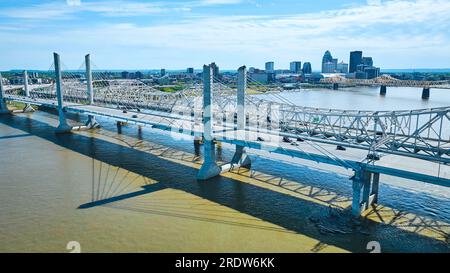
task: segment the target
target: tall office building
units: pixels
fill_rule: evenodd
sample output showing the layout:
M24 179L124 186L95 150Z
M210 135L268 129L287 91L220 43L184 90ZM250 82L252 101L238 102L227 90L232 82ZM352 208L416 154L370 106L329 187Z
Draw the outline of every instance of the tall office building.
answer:
M323 64L322 65L322 73L336 73L337 65L333 62L327 62Z
M273 73L275 69L274 68L274 62L266 62L265 65L265 69L267 73Z
M343 62L342 60L341 62L337 64L336 69L337 72L342 73L348 73L348 64Z
M135 78L138 79L143 79L144 77L142 72L138 71L135 73Z
M330 64L328 63L333 63L333 58L329 50L327 50L324 54L322 61L322 73L330 73L332 72L327 72L330 68Z
M311 64L310 62L306 62L303 64L303 68L302 70L303 74L310 74L312 73L312 69Z
M336 66L337 66L338 60L337 58L333 58L332 61L333 65Z
M368 79L372 79L380 76L380 68L371 66L372 67L366 67L364 72L366 73L366 78Z
M357 66L361 64L362 64L362 51L354 51L350 52L350 60L349 73L353 73L357 71Z
M368 67L373 67L373 61L372 57L363 57L362 60L362 64L363 64Z
M165 69L161 69L160 72L160 76L162 77L166 75L166 70Z
M301 73L302 69L301 68L301 62L299 61L294 61L290 63L290 71L293 73L297 73L295 74Z
M189 74L194 74L194 68L187 68L186 73Z

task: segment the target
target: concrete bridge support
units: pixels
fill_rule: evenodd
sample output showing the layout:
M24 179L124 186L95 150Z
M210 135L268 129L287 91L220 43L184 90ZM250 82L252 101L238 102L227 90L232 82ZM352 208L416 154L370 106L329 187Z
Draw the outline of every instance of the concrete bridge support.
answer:
M204 137L204 161L197 175L197 180L206 180L215 176L219 175L221 172L221 168L217 165L216 161L215 146L212 134L213 132L213 124L212 117L213 119L212 98L213 94L212 90L213 86L213 73L211 65L204 65L203 70L203 115Z
M4 93L3 79L1 73L0 74L0 114L3 114L10 113L10 112L7 107L4 97L5 94Z
M89 106L94 104L94 98L93 85L92 74L90 58L90 54L87 54L85 57L86 74L87 84L87 96ZM88 128L99 128L100 124L96 121L95 116L89 115L88 116L88 120L86 124L87 129Z
M367 170L362 169L355 171L354 177L352 178L353 182L353 191L352 210L352 214L357 217L364 211L368 209L371 205L378 202L379 176L381 174L367 171Z
M23 75L24 79L24 87L25 95L28 99L30 96L29 83L29 79L27 70L24 70ZM24 113L28 112L32 112L34 111L33 107L29 104L26 104L22 111L20 111Z
M429 99L430 95L430 88L428 87L424 87L422 93L422 99L426 100Z
M71 131L72 127L68 125L65 112L64 109L63 101L62 86L62 78L61 71L60 58L59 54L55 53L54 54L55 78L56 78L56 93L58 105L59 126L57 127L56 132L57 133L66 133Z
M380 95L382 95L382 96L386 95L387 89L388 88L384 85L381 85L380 88Z
M243 66L238 69L237 88L237 128L238 132L243 132L245 129L246 120L245 103L245 94L247 78L247 73L246 68L247 67ZM232 167L237 166L241 166L246 167L251 165L250 157L246 154L245 147L240 145L236 145L236 149L235 153L231 162Z

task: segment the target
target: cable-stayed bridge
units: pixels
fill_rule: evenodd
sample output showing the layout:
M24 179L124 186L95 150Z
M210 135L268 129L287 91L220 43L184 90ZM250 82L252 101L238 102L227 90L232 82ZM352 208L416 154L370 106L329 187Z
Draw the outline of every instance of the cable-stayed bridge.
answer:
M353 171L352 181L354 190L352 210L356 216L378 200L379 174L390 175L450 187L450 176L440 172L441 168L450 168L450 107L399 111L362 111L301 107L290 102L278 93L269 92L262 96L250 95L246 92L252 88L264 86L247 77L246 67L239 68L237 75L237 87L231 87L221 81L210 65L205 65L203 71L203 83L193 84L180 91L172 93L163 92L138 80L124 80L112 79L105 73L92 71L89 54L84 61L85 75L63 69L58 54L54 53L54 64L49 73L54 83L42 85L28 85L27 73L24 73L24 86L19 89L1 85L0 110L4 113L9 113L5 101L23 102L26 106L23 111L32 111L30 104L58 109L59 125L55 132L64 133L76 129L90 129L100 126L94 117L104 117L112 119L120 123L124 122L192 136L203 141L204 162L198 174L198 179L205 180L233 168L249 166L251 162L245 149L255 149L341 167ZM237 146L231 163L220 166L216 163L215 145L219 141ZM386 157L404 158L418 164L438 166L439 173L405 168L403 164L391 165ZM66 112L85 113L89 117L86 126L70 126L66 118Z

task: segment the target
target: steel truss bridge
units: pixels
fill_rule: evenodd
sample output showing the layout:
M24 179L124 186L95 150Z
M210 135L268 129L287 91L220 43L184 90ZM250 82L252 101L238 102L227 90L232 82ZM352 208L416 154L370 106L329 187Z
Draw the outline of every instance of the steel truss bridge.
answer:
M62 69L59 55L54 53L54 66L50 67L54 83L42 85L28 85L28 75L24 73L24 86L20 88L3 85L1 78L0 109L1 113L10 113L5 102L10 101L25 103L24 112L33 111L31 104L58 109L59 125L55 132L65 133L75 129L91 129L100 126L94 117L106 117L121 123L129 123L192 136L198 140L203 139L204 162L198 173L198 179L205 180L234 168L252 164L245 149L255 149L341 167L352 170L353 196L352 213L358 215L372 204L377 203L380 174L395 176L450 187L450 177L424 172L383 163L387 157L408 160L414 164L433 164L448 169L450 164L450 107L397 111L364 111L312 108L295 105L277 93L268 93L264 96L248 95L246 91L248 86L264 86L247 77L246 67L238 68L237 88L229 87L214 76L210 65L204 65L202 84L194 84L180 91L172 93L162 92L138 80L115 80L102 73L92 72L90 56L86 55L83 65L86 70L84 79L74 72ZM217 165L214 145L217 141L236 145L236 152L231 162L221 166ZM70 126L66 119L66 112L83 113L89 117L86 126ZM390 86L396 81L384 76L371 81L375 83ZM346 155L346 149L356 151L353 156ZM420 86L433 87L427 82L422 82ZM408 81L405 86L413 86Z
M434 81L412 80L400 80L393 77L389 75L382 75L373 79L354 79L348 78L338 75L335 76L321 79L321 83L333 83L348 84L364 86L379 86L402 87L426 87L431 88L450 89L450 81Z
M412 80L400 80L393 77L389 75L382 75L376 78L372 79L351 79L338 75L330 77L321 79L320 83L331 84L334 90L338 89L339 87L360 86L380 87L380 95L386 95L387 91L387 87L414 87L423 88L422 95L422 99L428 99L430 96L430 89L450 89L450 81L434 81Z

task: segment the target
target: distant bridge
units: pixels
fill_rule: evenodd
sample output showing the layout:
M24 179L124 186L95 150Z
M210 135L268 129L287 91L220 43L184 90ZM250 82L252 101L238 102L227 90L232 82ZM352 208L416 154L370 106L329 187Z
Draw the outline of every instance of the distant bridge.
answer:
M333 89L337 89L341 86L363 86L380 87L380 95L386 95L387 87L414 87L423 88L422 99L428 99L430 95L430 88L439 89L450 89L450 81L436 81L414 80L400 80L388 75L384 74L380 76L373 79L354 79L348 78L338 75L321 79L320 82L323 83L332 84Z
M65 133L75 129L91 129L100 126L94 117L105 117L117 121L119 125L124 122L192 136L198 140L203 138L204 162L198 173L198 179L205 180L231 169L252 164L245 148L262 150L287 156L337 166L354 171L352 212L356 215L378 201L379 174L390 175L443 186L450 186L450 176L435 175L431 170L419 171L413 165L432 164L450 168L450 107L399 111L352 111L303 107L292 104L279 94L271 93L279 102L254 96L246 96L247 84L258 84L247 77L246 67L239 68L237 89L231 88L214 77L211 65L205 65L203 69L203 83L190 86L179 92L165 93L139 81L110 80L101 73L92 73L89 54L85 57L86 80L82 81L73 73L62 70L59 55L54 53L54 83L49 85L28 86L27 73L23 73L26 85L21 89L1 86L0 111L9 113L6 101L23 102L26 106L23 112L32 111L31 104L58 109L59 125L55 132ZM229 164L218 166L216 162L215 142L231 143L237 147L234 156ZM66 112L82 113L89 117L86 126L72 126L67 123ZM412 162L410 169L393 165L383 155ZM344 151L347 147L356 152Z

